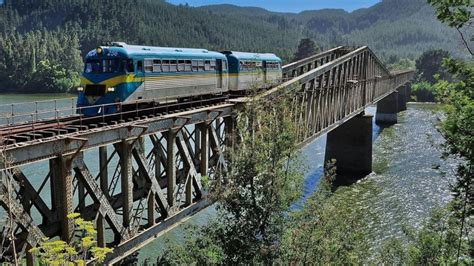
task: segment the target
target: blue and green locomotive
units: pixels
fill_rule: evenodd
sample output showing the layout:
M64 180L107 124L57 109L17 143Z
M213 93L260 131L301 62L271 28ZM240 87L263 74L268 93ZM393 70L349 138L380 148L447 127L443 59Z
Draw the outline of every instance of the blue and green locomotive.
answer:
M120 105L113 103L121 103L125 105L129 103L153 101L159 103L175 102L199 96L210 96L245 91L255 84L272 84L277 82L282 78L281 59L273 54L265 54L234 52L215 52L204 49L172 48L140 46L121 43L113 43L107 46L101 46L89 52L85 59L85 67L81 79L81 85L77 105L81 113L88 116L92 116L100 114L112 114L118 111Z

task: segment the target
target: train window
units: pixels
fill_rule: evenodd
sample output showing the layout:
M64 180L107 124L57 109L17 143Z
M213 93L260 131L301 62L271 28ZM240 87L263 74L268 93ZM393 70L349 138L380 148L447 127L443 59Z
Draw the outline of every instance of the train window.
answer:
M153 60L153 72L162 72L161 65L161 60Z
M99 60L89 60L91 59L87 60L85 68L85 73L100 73L101 68Z
M175 60L170 60L170 72L177 72L177 61Z
M245 68L244 62L240 62L240 70L244 70Z
M227 71L228 70L227 61L223 61L223 71Z
M178 60L178 71L182 72L185 71L185 61L183 60Z
M129 60L131 59L127 60L123 60L123 66L126 72L134 72L134 67L133 60Z
M252 70L253 66L252 68L252 63L254 62L249 62L251 61L245 63L247 71L248 70Z
M119 60L117 59L106 59L102 60L102 72L105 73L110 73L119 71Z
M198 71L198 61L196 60L192 60L192 71Z
M151 60L145 60L144 62L144 66L145 72L153 72L153 61Z
M199 71L203 71L205 70L204 61L205 60L198 60L198 67Z
M191 72L192 70L192 61L190 60L186 60L185 63L185 71L187 72Z
M216 68L216 60L211 60L210 65L211 70L215 70Z
M170 72L170 61L168 60L162 60L162 71L165 72Z
M204 69L206 71L212 70L211 69L211 64L209 60L205 60Z

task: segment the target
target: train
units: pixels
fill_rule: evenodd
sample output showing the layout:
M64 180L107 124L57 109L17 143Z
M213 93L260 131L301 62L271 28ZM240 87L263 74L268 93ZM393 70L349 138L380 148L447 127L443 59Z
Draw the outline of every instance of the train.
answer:
M282 60L273 53L256 53L229 51L217 52L204 49L159 47L131 45L121 42L113 42L90 51L85 57L85 63L84 70L81 76L81 85L78 89L78 98L77 102L78 112L87 116L104 115L118 113L122 107L136 102L145 103L161 104L185 101L198 97L210 97L221 95L242 94L258 84L264 87L278 83L282 77Z

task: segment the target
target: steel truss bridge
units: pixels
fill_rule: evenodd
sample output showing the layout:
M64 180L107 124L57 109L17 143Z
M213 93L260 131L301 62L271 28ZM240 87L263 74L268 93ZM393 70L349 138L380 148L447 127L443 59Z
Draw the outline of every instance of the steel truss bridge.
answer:
M2 248L11 246L7 232L13 233L17 251L22 252L36 246L43 237L58 237L67 241L73 237L73 220L66 218L69 213L78 212L87 220L93 220L98 232L98 246L113 246L114 250L107 258L108 263L113 264L136 251L182 220L209 206L211 202L207 198L201 180L202 175L211 178L228 168L225 152L233 142L233 133L240 104L245 104L246 98L227 99L214 98L143 109L138 109L114 115L91 118L85 118L75 115L74 105L71 110L54 107L44 112L36 110L32 113L15 114L13 105L11 114L2 118L7 122L0 126L1 152L3 159L0 163L1 180L0 185L0 204L3 208L3 217L11 213L13 226L3 225ZM368 47L355 48L339 47L315 55L283 67L284 81L279 85L261 93L260 97L270 98L292 91L297 92L293 98L295 122L299 127L298 137L301 144L307 143L319 136L330 131L363 112L365 108L378 102L409 82L414 72L390 73ZM26 253L28 263L33 264L33 258Z

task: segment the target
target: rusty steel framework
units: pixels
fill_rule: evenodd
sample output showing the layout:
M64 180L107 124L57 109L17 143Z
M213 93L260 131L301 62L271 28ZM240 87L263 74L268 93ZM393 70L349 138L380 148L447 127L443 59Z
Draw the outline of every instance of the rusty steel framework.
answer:
M107 257L107 263L114 263L144 246L170 227L210 205L202 180L204 176L211 179L227 169L226 151L234 142L234 130L240 104L245 104L247 98L239 98L224 103L155 116L140 119L33 141L5 146L1 151L5 155L0 165L2 177L11 176L13 181L13 193L8 193L5 184L0 182L0 204L6 212L13 214L15 225L13 229L17 250L24 253L28 248L36 246L43 237L59 237L69 241L73 236L73 220L67 218L68 213L79 212L86 220L93 220L97 228L99 246L113 246L115 251ZM332 129L364 111L365 107L375 103L411 80L413 72L405 72L394 75L387 71L371 50L366 47L354 49L339 47L283 67L283 72L287 81L278 86L259 95L269 101L284 94L292 93L292 116L297 124L299 142L303 144ZM46 170L43 176L28 176L26 169L42 165ZM8 237L4 234L0 243L9 244ZM34 258L27 256L31 264Z

